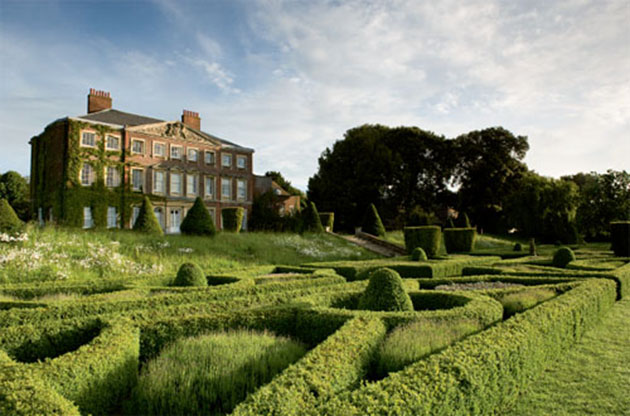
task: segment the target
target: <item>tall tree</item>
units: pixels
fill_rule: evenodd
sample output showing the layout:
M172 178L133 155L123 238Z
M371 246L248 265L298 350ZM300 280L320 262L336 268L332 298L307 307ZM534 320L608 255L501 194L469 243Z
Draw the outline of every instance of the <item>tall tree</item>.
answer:
M21 176L18 172L12 171L8 171L1 175L0 176L0 199L6 199L20 219L26 221L30 219L29 186L25 178Z

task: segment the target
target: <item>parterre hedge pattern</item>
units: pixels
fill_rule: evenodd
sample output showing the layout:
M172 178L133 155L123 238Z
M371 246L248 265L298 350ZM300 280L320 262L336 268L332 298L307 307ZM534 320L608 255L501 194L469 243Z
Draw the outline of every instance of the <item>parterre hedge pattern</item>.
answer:
M497 414L509 409L526 386L569 347L620 298L630 296L630 263L613 269L596 262L583 270L533 265L530 272L510 272L499 257L452 256L447 259L418 262L407 257L359 262L329 262L292 266L262 267L226 275L208 276L208 287L136 286L122 281L10 284L0 286L0 294L16 299L0 302L0 414L49 415L107 414L124 412L123 402L136 385L139 367L176 340L209 332L240 328L267 331L302 341L311 351L245 399L234 409L234 415L362 415L369 414L432 415ZM473 332L439 352L433 353L379 380L369 375L378 350L390 331L408 323L444 325L450 323L471 323ZM360 310L359 300L369 282L365 280L374 269L388 267L402 275L402 284L413 304L414 311L391 312ZM539 296L535 300L505 315L508 300ZM77 297L71 301L38 300L40 296L69 292ZM488 285L472 291L461 291L462 286L474 284Z

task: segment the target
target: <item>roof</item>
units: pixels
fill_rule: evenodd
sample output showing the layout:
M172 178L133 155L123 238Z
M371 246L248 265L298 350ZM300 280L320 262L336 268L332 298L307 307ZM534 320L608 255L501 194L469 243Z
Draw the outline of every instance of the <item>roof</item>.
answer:
M75 117L76 119L99 123L104 123L112 125L117 125L121 127L126 126L131 127L166 122L166 121L145 116L129 113L114 109L106 109L97 112ZM191 129L200 133L211 141L217 141L228 147L233 147L248 151L253 151L253 149L241 146L237 144L202 131L191 128Z

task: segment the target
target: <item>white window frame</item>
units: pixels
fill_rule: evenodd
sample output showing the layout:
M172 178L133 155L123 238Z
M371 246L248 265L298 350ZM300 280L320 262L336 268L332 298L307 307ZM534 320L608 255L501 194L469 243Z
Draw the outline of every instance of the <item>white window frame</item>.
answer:
M144 191L145 186L144 169L142 168L131 168L130 176L131 182L131 187L132 191ZM139 171L140 173L141 182L139 187L136 187L133 180L134 176L134 171Z
M199 175L197 174L186 174L186 195L189 196L197 196L199 193ZM193 179L192 181L191 183L191 179Z
M216 163L216 153L215 151L211 151L207 150L205 151L204 152L204 163L207 165L215 165ZM210 162L207 161L208 155L212 155L211 156L212 161Z
M221 200L228 200L226 201L232 200L232 178L221 177ZM229 185L229 193L227 196L224 192L224 181L228 183Z
M247 169L247 157L242 155L237 155L237 168L240 169ZM240 163L242 161L243 161L243 165L242 167Z
M182 154L183 146L179 145L175 145L171 144L170 146L170 150L169 155L170 155L170 159L179 160L183 159L182 158ZM179 149L179 156L175 157L174 155L173 157L173 150L174 148Z
M204 198L207 199L216 199L216 178L213 176L205 176L204 179ZM208 184L212 184L212 191L214 192L208 193Z
M154 170L153 173L153 193L156 194L165 194L166 192L166 172L162 170ZM159 173L160 174L162 175L162 186L160 190L157 186L158 184L157 178Z
M104 175L105 183L106 187L107 187L111 188L120 186L121 178L120 171L118 167L114 166L105 166L104 171ZM110 185L109 180L109 172L112 168L115 173L114 179L113 177L115 183Z
M84 206L83 209L83 229L89 229L94 227L94 221L92 213L92 208L89 206Z
M153 157L160 158L166 158L167 146L165 142L155 141L153 143ZM161 145L163 148L163 152L162 154L158 154L156 150L157 147Z
M130 150L131 154L139 154L144 155L146 152L146 143L144 139L134 138L131 139L131 143ZM142 151L140 152L134 150L134 143L135 143L138 142L142 143Z
M130 225L132 229L139 215L141 207L139 206L132 206L131 218L130 219L131 222Z
M83 162L81 169L79 173L79 180L82 186L91 186L95 181L95 170L93 165L89 162ZM83 181L84 177L83 172L86 166L90 166L90 171L88 175L88 179L87 183Z
M107 228L118 228L118 213L116 207L112 206L108 206L107 211ZM113 209L113 216L111 215L112 211Z
M242 201L248 200L247 199L247 181L242 179L237 179L237 200ZM244 194L242 197L240 194L240 187L241 183L243 186Z
M80 142L80 147L92 148L96 148L97 146L97 133L93 131L87 130L83 130L81 131ZM90 145L91 144L84 144L83 140L84 134L91 134L94 138L94 144Z
M186 159L188 162L192 162L197 163L199 159L199 149L197 148L188 147L186 151ZM190 157L191 151L194 152L195 156L195 158L194 159Z
M216 208L214 207L207 207L209 213L213 221L213 223L216 227Z
M224 167L232 167L232 163L233 155L228 153L223 153L222 155L222 159L221 166ZM226 160L229 160L229 163L225 164Z
M117 135L110 134L106 134L105 139L105 150L108 151L120 151L121 147L121 137ZM114 148L115 147L109 147L109 139L110 137L116 139L118 142L118 146Z
M170 195L180 196L182 195L183 187L182 178L183 174L180 172L170 172L169 185L170 183ZM173 177L178 175L179 179L179 192L175 192L173 185Z

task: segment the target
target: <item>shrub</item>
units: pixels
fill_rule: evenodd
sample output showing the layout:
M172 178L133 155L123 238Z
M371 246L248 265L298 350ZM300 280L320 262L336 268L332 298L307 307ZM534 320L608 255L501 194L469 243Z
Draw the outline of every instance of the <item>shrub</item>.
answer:
M423 209L416 205L409 214L406 221L406 226L414 227L419 226L423 226L432 225L440 221L436 217L433 213L426 213Z
M521 252L522 251L522 247L521 243L515 243L514 248L513 246L513 251L517 252Z
M221 210L223 229L224 231L237 233L241 230L244 213L244 209L241 207L233 207L229 208L224 208Z
M504 317L507 318L517 313L520 313L540 303L556 296L556 292L552 289L540 288L528 289L516 292L509 293L503 296L499 296L497 300L501 302L504 308Z
M132 414L223 414L230 413L238 403L259 386L268 382L278 373L305 354L305 347L289 339L268 334L249 331L224 332L180 340L166 349L158 358L148 363L141 375L133 399L134 407Z
M332 212L321 212L323 213L319 213L321 223L324 228L331 232L333 231L334 221L334 213Z
M163 235L163 231L155 215L153 207L151 202L149 198L145 196L142 203L139 214L133 226L133 230L139 231L150 234Z
M576 259L574 252L570 248L566 247L560 247L554 254L552 263L555 267L564 268L572 261L575 261Z
M471 224L468 215L465 213L459 214L456 220L456 227L461 228L471 228Z
M303 223L303 231L308 232L315 232L319 233L324 231L316 206L314 202L310 202L302 213Z
M6 199L0 199L0 232L12 234L18 232L22 228L23 224L21 220L17 216L15 212L11 206Z
M465 252L469 252L473 251L476 237L476 228L450 228L444 230L444 242L448 253Z
M370 204L365 214L364 219L362 225L362 230L363 232L377 236L385 236L385 229L382 222L377 210L374 204Z
M411 259L415 261L427 261L428 259L426 254L424 250L420 247L415 247L417 248L414 248L411 254Z
M207 280L203 272L200 267L195 264L189 263L184 263L179 269L176 277L174 282L174 286L207 286Z
M422 226L418 227L404 227L405 247L410 254L416 247L420 247L424 250L428 257L435 257L439 250L441 238L441 230L439 226Z
M456 228L452 218L450 217L449 217L446 225L445 228Z
M358 303L358 308L361 309L377 311L413 311L413 305L409 295L404 291L402 280L398 273L390 269L384 268L377 270L371 274L368 285Z
M193 205L182 222L180 227L181 233L188 235L203 235L212 236L216 234L216 229L212 218L201 198L197 197Z
M611 248L616 256L626 257L630 256L630 221L616 221L610 223L611 229L611 236L612 246Z

